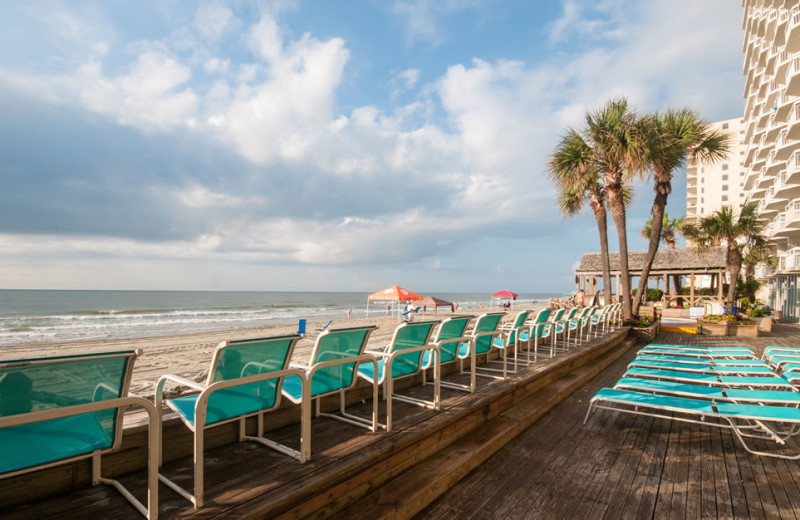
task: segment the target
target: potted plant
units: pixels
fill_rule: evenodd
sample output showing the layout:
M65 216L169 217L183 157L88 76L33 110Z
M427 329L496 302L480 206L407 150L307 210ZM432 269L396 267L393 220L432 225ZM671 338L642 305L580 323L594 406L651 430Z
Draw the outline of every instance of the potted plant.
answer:
M735 322L736 318L731 315L706 315L699 319L698 320L698 334L703 334L715 336L728 336L731 322Z
M637 340L637 342L648 343L654 340L658 333L660 323L658 320L654 320L652 316L641 316L635 315L629 320L623 320L622 325L631 327L630 332Z
M771 317L767 315L763 308L756 308L751 309L749 313L750 319L757 324L759 331L764 332L771 332L772 321Z

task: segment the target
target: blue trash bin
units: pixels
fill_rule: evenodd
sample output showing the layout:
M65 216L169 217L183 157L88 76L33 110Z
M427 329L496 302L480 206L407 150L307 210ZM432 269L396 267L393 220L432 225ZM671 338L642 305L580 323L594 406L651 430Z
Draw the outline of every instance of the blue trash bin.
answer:
M306 319L301 319L299 320L298 329L298 334L305 334L306 330Z

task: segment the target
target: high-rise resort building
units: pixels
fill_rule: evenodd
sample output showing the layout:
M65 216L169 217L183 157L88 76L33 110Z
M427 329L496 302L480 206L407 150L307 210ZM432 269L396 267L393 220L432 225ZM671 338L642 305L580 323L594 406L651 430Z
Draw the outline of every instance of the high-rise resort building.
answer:
M718 210L724 205L732 206L736 210L742 207L746 199L745 183L746 171L744 167L744 161L747 148L744 138L746 130L745 119L737 118L710 124L716 130L727 133L731 136L729 156L726 160L713 163L690 161L687 167L687 221L696 222L702 217L709 215Z
M797 322L800 315L800 289L798 282L800 271L800 7L797 0L743 0L744 56L743 72L746 77L744 93L745 102L744 119L745 123L744 186L747 201L756 203L779 262L776 270L762 265L757 271L757 276L764 285L759 295L767 300L771 308L780 311L783 320Z

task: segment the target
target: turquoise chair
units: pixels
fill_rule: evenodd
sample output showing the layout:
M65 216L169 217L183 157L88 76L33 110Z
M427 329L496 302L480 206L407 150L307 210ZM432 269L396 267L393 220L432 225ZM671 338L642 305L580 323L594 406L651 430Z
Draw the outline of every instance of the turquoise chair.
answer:
M800 453L788 455L783 453L759 450L749 444L747 439L757 439L765 441L773 441L780 445L785 445L786 440L800 432L800 408L793 406L779 406L733 402L662 395L617 388L603 388L591 399L584 422L585 425L590 413L598 409L604 409L652 417L731 429L748 452L757 455L792 460L800 460Z
M459 345L458 355L460 366L460 370L463 374L463 363L464 359L470 358L471 362L470 369L470 392L474 392L477 386L476 376L478 375L477 362L477 356L483 354L487 356L492 349L494 338L502 333L498 330L499 324L505 313L499 312L497 313L487 313L482 315L477 318L474 328L466 333L467 342L464 342ZM503 352L503 380L506 376L505 349ZM496 378L497 376L486 374L479 374L483 376Z
M555 325L555 332L554 341L556 341L555 350L567 351L569 349L570 339L570 329L569 324L580 310L578 307L573 307L565 310L565 311L558 320L553 320ZM563 348L559 348L558 343L558 338L560 335L563 339Z
M519 347L520 343L528 343L530 338L530 326L526 323L531 313L530 309L518 312L513 322L500 326L501 335L493 339L493 347L500 349L507 349L513 347L513 356L514 364L511 373L517 373L518 369ZM528 349L528 355L527 364L530 365L530 354Z
M400 324L395 330L390 343L382 350L368 350L367 353L376 357L376 363L363 364L358 367L358 375L371 383L383 384L384 390L384 397L387 403L387 418L384 427L389 432L392 426L392 403L393 399L418 405L438 411L440 407L440 381L439 370L434 369L434 399L430 401L394 393L394 380L401 377L413 376L423 371L423 355L431 350L428 343L435 326L439 324L438 320L434 321L408 322ZM434 357L439 353L434 349Z
M534 362L538 360L538 350L540 343L544 343L544 340L551 337L553 326L549 321L553 310L554 309L546 308L538 311L529 326L530 334L529 341L533 341ZM530 355L530 347L527 354ZM551 349L551 358L552 356L552 347Z
M158 455L160 440L157 412L153 404L143 398L128 396L134 360L142 351L121 351L92 354L7 361L0 362L0 480L83 459L92 459L92 485L113 485L141 514L150 519L158 518ZM147 412L149 421L147 503L146 507L117 481L102 476L102 455L117 450L122 440L124 410L129 407L141 407Z
M377 326L372 325L359 327L326 330L317 337L308 364L292 364L292 367L302 370L302 375L285 377L282 391L284 396L294 403L310 407L314 403L314 416L324 416L368 429L373 432L377 431L378 423L378 383L373 381L373 407L371 420L366 419L346 412L345 393L356 385L359 364L370 363L377 374L377 359L365 352L368 339ZM321 412L321 398L334 394L339 394L339 414ZM307 454L311 453L310 423L304 432Z
M434 371L439 373L440 386L459 390L472 391L470 386L447 381L441 380L441 365L455 362L458 358L459 345L470 340L466 336L467 325L475 317L470 315L463 315L444 319L429 343L434 347L423 355L423 382L427 384L426 371L434 365ZM435 366L438 361L440 368Z
M557 351L568 351L568 342L565 342L563 348L559 348L559 335L563 337L564 335L564 330L563 325L565 321L565 317L568 313L567 309L558 309L556 310L552 310L548 319L549 327L545 328L544 338L550 337L550 349L551 347L550 357L552 358Z
M165 484L199 508L204 503L204 433L207 429L231 422L239 422L239 442L250 441L259 443L303 462L310 458L306 432L310 415L306 407L301 412L301 447L299 451L265 438L263 428L263 413L277 409L280 404L282 382L289 376L303 378L302 371L289 368L292 354L301 334L283 336L222 342L214 351L206 383L201 383L171 374L164 375L157 382L155 393L155 403L160 409L162 401L179 415L184 424L192 431L194 439L194 493L190 493L162 474L158 476ZM164 399L164 387L169 382L188 387L197 392L190 395ZM245 435L246 418L257 415L257 436Z

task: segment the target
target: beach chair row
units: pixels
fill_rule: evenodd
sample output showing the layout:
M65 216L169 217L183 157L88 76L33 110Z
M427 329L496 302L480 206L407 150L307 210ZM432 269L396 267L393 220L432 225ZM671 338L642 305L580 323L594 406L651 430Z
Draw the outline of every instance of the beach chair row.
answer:
M327 329L316 338L309 363L301 366L290 361L300 334L224 342L214 352L205 383L169 374L159 379L155 389L155 403L128 394L134 361L141 351L131 351L0 362L0 479L86 458L92 459L92 484L112 484L147 518L157 519L158 480L200 508L204 500L204 430L223 424L238 423L240 441L255 441L305 463L311 456L311 416L328 416L375 431L392 429L392 401L397 400L439 410L441 385L474 393L478 375L504 379L522 363L536 362L540 347L549 349L550 355L609 330L614 319L611 307L518 313L510 324L500 325L505 313L489 313L479 316L456 316L443 320L411 322L399 325L385 350L367 350L367 341L377 326ZM101 456L120 448L124 409L138 406L147 412L149 421L148 498L143 505L117 481L102 476ZM173 410L194 434L194 489L186 490L158 471L162 463L161 416L163 403ZM282 398L300 407L300 449L280 444L264 436L264 414L280 407ZM361 378L372 385L372 415L364 417L346 411L345 395ZM434 386L431 400L398 394L393 387L396 379L422 373L424 383ZM469 360L470 383L462 384L441 380L441 365L458 362L462 374L465 360ZM338 413L324 413L320 406L321 397L339 394ZM382 385L386 402L386 422L380 423L378 416L379 389ZM190 389L192 394L169 397L171 384ZM245 434L246 419L257 416L257 434ZM500 351L499 360L488 360L492 351ZM513 360L513 369L509 369L509 355ZM479 366L479 355L487 359Z
M788 381L795 385L800 384L800 348L792 347L769 346L765 348L762 358L767 363L778 373Z
M800 431L800 394L791 382L773 371L767 362L757 359L749 349L738 347L694 347L652 344L639 351L620 380L611 388L603 388L591 399L584 423L593 411L604 409L731 429L747 451L754 454L794 460L800 459L800 453L787 454L782 452L756 449L752 444L753 439L772 441L782 446Z

